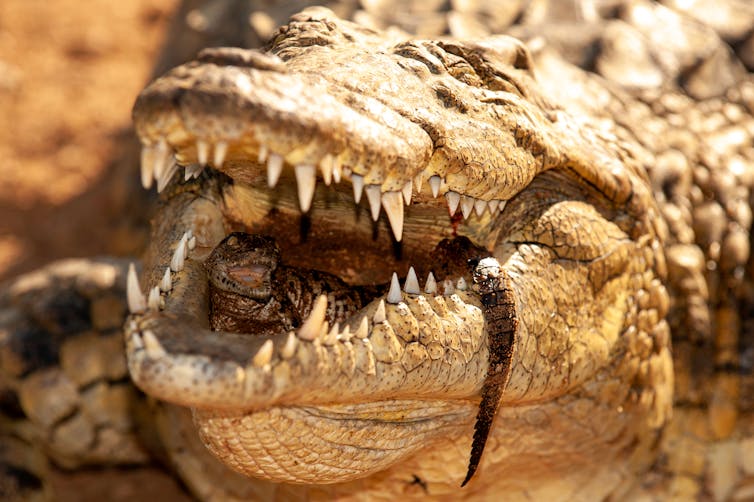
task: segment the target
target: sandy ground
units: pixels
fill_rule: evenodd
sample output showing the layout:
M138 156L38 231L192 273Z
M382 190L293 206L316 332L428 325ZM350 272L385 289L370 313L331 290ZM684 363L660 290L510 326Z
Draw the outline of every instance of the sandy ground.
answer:
M133 232L133 221L126 221L119 212L140 201L133 201L133 183L138 183L137 160L123 155L133 140L130 128L130 110L136 95L148 79L177 0L130 0L122 2L107 0L1 0L0 5L0 195L0 279L7 278L57 258L105 253L134 254L144 245L144 232ZM172 478L155 468L103 469L80 473L56 472L53 481L56 501L189 500Z
M111 203L97 194L115 182L111 167L129 139L130 110L136 95L148 79L176 0L130 0L126 2L103 0L1 0L0 7L0 202L0 279L31 269L56 258L107 253L127 254L137 251L142 244L139 236L129 235ZM134 162L128 169L135 179L137 166ZM123 198L129 193L124 186L120 191Z

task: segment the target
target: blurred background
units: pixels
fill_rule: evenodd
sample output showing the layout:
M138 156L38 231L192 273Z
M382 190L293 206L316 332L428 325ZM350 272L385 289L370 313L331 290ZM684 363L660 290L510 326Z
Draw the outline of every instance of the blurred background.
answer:
M0 280L34 268L55 258L110 253L122 255L135 254L144 244L146 225L135 231L133 221L124 221L122 215L129 205L137 206L144 201L133 200L136 166L130 149L130 110L136 95L150 77L178 0L130 0L126 2L112 2L108 0L1 0L0 10Z

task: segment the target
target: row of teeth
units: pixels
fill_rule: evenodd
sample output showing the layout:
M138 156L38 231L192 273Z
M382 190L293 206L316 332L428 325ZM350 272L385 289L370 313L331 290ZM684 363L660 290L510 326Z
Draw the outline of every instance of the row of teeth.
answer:
M404 213L404 205L410 205L413 192L420 193L424 178L423 172L408 181L400 191L381 191L380 185L371 184L365 185L363 176L353 173L347 168L340 166L335 156L328 154L318 164L325 184L329 186L332 182L339 183L343 176L349 176L352 184L355 204L359 204L364 191L369 204L371 216L374 221L379 220L380 208L384 209L397 242L402 239ZM142 147L141 172L143 186L148 189L156 181L158 193L164 189L179 167L176 163L171 149L164 140L152 145ZM487 201L446 190L444 194L451 217L455 215L459 208L464 219L469 218L473 211L479 217L487 210L493 215L504 210L507 201L494 199ZM213 149L213 165L219 169L224 162L228 147L227 143L221 141L214 144L214 149L207 141L199 140L196 145L198 164L186 165L184 179L188 180L199 176L209 161L210 150ZM297 183L299 204L302 212L308 212L311 207L317 182L317 166L313 164L300 164L293 167ZM266 163L268 186L274 189L283 170L284 160L282 156L271 152L264 146L259 149L258 163ZM427 179L433 197L438 197L445 180L436 174Z
M195 249L196 239L191 230L183 234L159 284L151 288L146 295L142 291L134 264L130 263L127 275L127 300L129 311L133 314L142 314L148 311L158 311L165 308L165 299L172 289L173 275L183 269L190 250ZM318 340L324 345L333 345L338 341L344 342L356 338L366 341L369 331L369 320L364 316L354 332L346 325L342 330L337 322L331 328L326 320L328 300L326 295L322 294L317 298L309 315L297 332L290 331L286 342L280 352L283 358L291 358L295 352L298 340L313 341ZM397 305L403 302L402 292L413 295L421 295L422 291L414 268L410 267L402 290L397 274L393 273L389 290L385 300L380 300L372 318L372 323L376 325L386 321L387 315L385 302ZM429 295L438 295L451 296L457 291L465 291L469 287L463 276L455 282L448 278L438 284L431 271L427 278L423 292ZM270 363L273 353L272 340L267 340L252 360L253 364L263 367ZM146 330L142 334L142 340L146 347L153 355L164 354L164 350L152 331Z

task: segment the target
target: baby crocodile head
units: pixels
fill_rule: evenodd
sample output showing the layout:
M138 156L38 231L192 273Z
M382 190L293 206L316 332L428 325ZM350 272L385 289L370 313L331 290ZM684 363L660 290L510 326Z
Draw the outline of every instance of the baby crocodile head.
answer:
M135 383L149 395L191 408L201 438L217 457L235 470L274 481L307 484L409 482L417 476L433 494L451 493L481 465L467 490L557 486L567 493L607 494L615 490L649 463L657 431L666 421L671 404L672 371L669 353L660 222L639 155L629 143L616 140L615 126L577 115L538 86L533 62L523 44L506 36L466 41L400 40L341 20L325 9L310 9L292 18L263 52L228 48L210 49L150 84L139 97L132 112L143 147L142 180L164 192L140 282L132 270L129 291L131 314L126 327L129 367Z

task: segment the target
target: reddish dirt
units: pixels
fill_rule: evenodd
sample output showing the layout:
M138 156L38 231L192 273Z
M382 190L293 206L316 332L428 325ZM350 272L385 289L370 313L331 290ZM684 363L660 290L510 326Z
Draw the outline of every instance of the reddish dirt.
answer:
M136 95L148 79L177 0L131 0L119 3L108 0L55 0L1 0L0 11L0 180L0 279L7 278L57 258L105 253L134 254L143 246L144 234L133 231L134 223L124 221L119 212L141 201L133 200L133 183L138 183L138 166L131 147L130 110ZM190 500L174 480L158 468L104 469L73 474L55 470L52 482L55 500L65 501Z
M59 0L50 3L40 0L3 0L0 4L0 123L0 266L0 279L34 268L55 258L110 253L127 254L137 251L144 242L121 222L113 208L126 203L129 191L125 187L101 197L105 185L110 193L115 185L128 183L114 177L112 165L130 139L130 110L135 97L147 80L165 34L167 23L177 4L176 0L130 0L126 2ZM136 180L138 166L134 163L117 175L127 179L125 171Z

